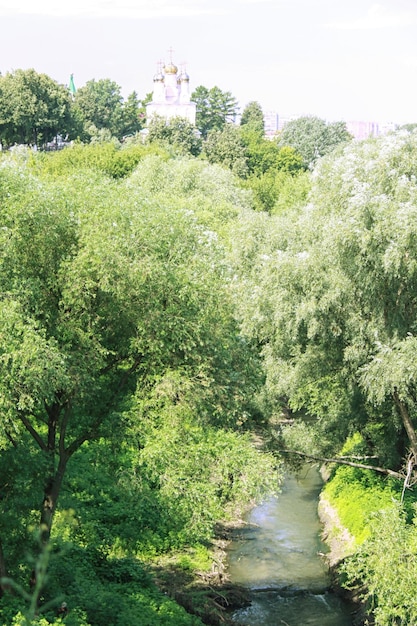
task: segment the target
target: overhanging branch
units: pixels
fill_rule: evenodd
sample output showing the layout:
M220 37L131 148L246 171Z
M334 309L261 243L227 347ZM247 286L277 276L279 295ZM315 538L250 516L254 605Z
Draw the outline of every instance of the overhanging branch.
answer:
M401 473L390 469L349 460L345 457L339 458L340 457L331 458L321 457L304 453L300 451L284 449L282 449L278 452L300 456L307 459L328 464L340 464L364 470L371 470L400 480L404 480L405 476Z

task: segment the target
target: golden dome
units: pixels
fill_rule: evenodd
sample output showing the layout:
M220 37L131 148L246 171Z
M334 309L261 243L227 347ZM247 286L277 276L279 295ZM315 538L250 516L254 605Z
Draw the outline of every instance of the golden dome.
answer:
M164 69L165 74L173 74L173 75L177 74L178 70L178 68L171 62L165 66Z

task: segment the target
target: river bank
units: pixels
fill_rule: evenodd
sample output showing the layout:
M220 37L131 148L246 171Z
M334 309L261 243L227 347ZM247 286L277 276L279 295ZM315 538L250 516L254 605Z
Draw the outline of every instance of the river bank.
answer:
M353 553L355 549L355 539L342 524L336 510L322 492L320 495L318 507L318 513L322 526L322 539L328 549L327 553L323 555L328 564L331 575L332 587L336 593L352 604L353 610L353 626L370 626L374 623L371 617L367 612L365 606L356 592L345 589L341 584L341 580L340 565L344 559Z
M204 624L213 626L238 625L236 618L232 620L232 613L249 606L254 597L249 587L230 578L230 547L234 542L252 538L250 527L246 520L246 516L242 514L231 523L224 525L219 525L211 546L211 568L199 571L182 568L180 559L161 562L154 572L159 587L190 613L198 616ZM342 598L352 605L353 626L360 626L366 623L361 605L356 598L344 590L339 583L338 566L348 554L352 553L354 546L354 540L340 522L336 511L322 493L319 496L320 486L318 482L315 498L309 502L309 507L318 509L320 524L316 531L320 536L327 549L323 547L322 561L327 564L330 573L329 590ZM291 528L301 513L296 512L294 520L290 520ZM292 482L287 492L293 492L295 486ZM291 511L291 506L285 504L286 510ZM286 499L282 494L281 499ZM271 554L268 548L269 558Z
M210 546L211 562L211 568L198 570L185 568L182 564L184 554L160 559L154 563L151 569L158 588L173 599L189 613L196 616L207 626L237 626L236 622L232 620L232 612L246 606L250 603L250 595L249 590L240 585L232 583L227 568L227 549L244 525L241 519L237 518L234 522L219 526Z

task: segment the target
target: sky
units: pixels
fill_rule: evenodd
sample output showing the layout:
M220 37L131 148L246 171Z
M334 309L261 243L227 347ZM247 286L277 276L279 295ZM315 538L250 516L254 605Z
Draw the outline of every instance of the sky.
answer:
M401 124L417 122L417 0L252 0L0 0L0 71L3 75L14 70L32 68L67 86L72 72L76 87L80 88L90 80L111 79L119 85L124 99L134 90L140 99L153 90L153 78L161 61L173 60L177 66L185 64L192 90L201 85L230 92L238 100L241 112L249 102L258 101L264 112L275 111L280 117L314 115L329 121L370 121Z

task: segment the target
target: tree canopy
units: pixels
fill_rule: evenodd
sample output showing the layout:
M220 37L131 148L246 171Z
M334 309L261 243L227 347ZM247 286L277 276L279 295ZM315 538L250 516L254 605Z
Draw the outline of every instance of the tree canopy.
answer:
M342 154L322 159L315 172L309 203L295 221L293 212L268 225L266 239L253 270L253 296L244 313L244 322L250 334L262 344L268 375L267 386L275 401L286 398L293 409L303 409L316 418L310 440L305 433L306 425L300 423L301 440L310 442L310 449L335 454L349 434L359 430L369 447L368 454L376 454L383 466L396 470L401 467L409 449L416 459L414 380L412 359L415 329L415 269L410 252L414 246L414 219L416 188L413 171L417 151L416 136L408 132L365 142L349 144ZM239 267L253 266L252 250L245 241ZM293 438L297 428L287 429ZM260 228L255 219L252 228Z
M187 154L197 156L201 150L201 141L196 127L185 118L179 116L167 119L155 116L148 122L146 140L150 143L159 143L164 146L171 146L180 154L185 155Z
M257 132L262 136L264 135L264 117L263 113L262 108L258 102L252 101L247 104L244 109L242 113L240 121L240 125L243 126L247 125L251 127L251 129Z
M88 624L100 623L89 598L92 588L101 589L103 568L123 568L132 584L145 576L137 559L140 554L158 553L209 539L219 516L227 516L241 499L257 498L277 481L272 457L258 455L242 430L259 412L255 397L263 381L256 349L240 335L230 291L231 275L225 252L229 223L245 208L245 194L236 188L229 174L202 161L167 161L167 155L145 157L131 175L117 182L95 166L52 170L47 164L61 160L61 153L33 155L32 159L5 156L0 172L0 196L2 208L0 302L0 486L4 511L0 525L0 575L9 575L19 589L30 588L31 607L26 614L33 617L40 606L45 611L63 591L73 605L88 613ZM143 625L163 624L153 611L145 620L129 586L121 593L120 605L106 609L109 620L139 623L129 613L134 605ZM173 604L171 623L198 624L196 620L179 617ZM50 558L51 583L47 583L41 563ZM30 526L39 528L40 545L38 557ZM90 147L62 150L69 157L81 159L79 152ZM129 566L113 548L116 541L124 557L135 555ZM98 504L91 509L85 503L94 500ZM98 592L105 606L105 590ZM30 552L36 565L25 556Z
M330 152L337 146L350 140L351 136L347 130L346 123L342 122L327 122L315 116L305 116L292 120L285 124L278 139L279 146L289 146L295 148L303 157L305 167L312 168L317 160L319 158Z
M198 86L191 95L191 100L196 103L196 126L201 133L204 139L210 130L222 130L227 123L234 121L238 111L238 104L236 98L228 91L223 91L216 86L209 89L203 86Z
M20 69L0 76L0 141L6 148L15 143L42 145L51 140L58 133L66 134L72 130L72 124L70 110L70 96L68 90L45 74L39 74L32 69L26 70Z

